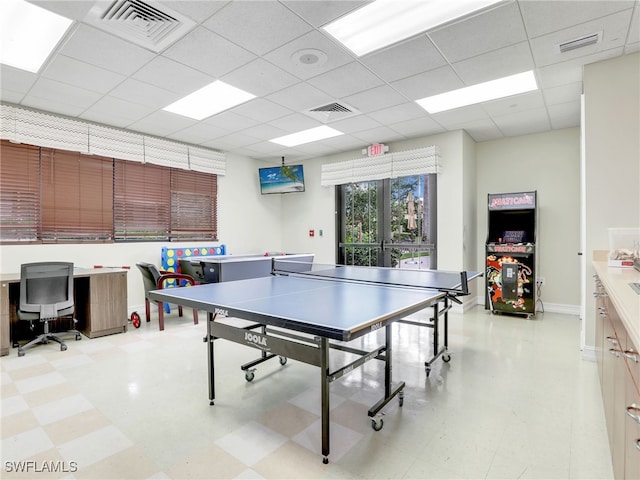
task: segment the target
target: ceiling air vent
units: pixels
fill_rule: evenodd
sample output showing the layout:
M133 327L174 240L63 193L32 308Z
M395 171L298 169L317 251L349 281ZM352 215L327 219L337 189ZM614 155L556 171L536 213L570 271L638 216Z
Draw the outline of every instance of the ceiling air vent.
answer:
M325 123L350 117L351 116L359 115L361 112L350 106L343 103L334 102L332 103L316 107L309 110L305 113Z
M86 22L103 30L156 52L160 52L187 33L194 26L195 22L165 7L161 10L140 0L121 0L105 1L101 0L96 3L87 16Z
M601 37L601 32L588 35L572 40L559 44L559 49L561 53L563 53L580 48L595 44L599 42Z

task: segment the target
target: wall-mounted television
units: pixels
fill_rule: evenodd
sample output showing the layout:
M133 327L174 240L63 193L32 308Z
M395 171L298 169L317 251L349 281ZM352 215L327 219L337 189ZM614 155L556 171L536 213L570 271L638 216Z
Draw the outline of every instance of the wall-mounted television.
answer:
M281 165L283 166L259 168L259 175L261 194L274 194L300 192L305 192L305 187L303 169L303 165Z

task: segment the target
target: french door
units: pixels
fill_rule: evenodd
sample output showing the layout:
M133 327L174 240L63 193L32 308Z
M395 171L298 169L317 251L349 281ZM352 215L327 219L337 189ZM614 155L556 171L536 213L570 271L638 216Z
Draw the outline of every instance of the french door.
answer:
M340 206L338 224L339 235L337 260L339 264L421 269L437 269L436 241L437 215L437 178L435 174L428 174L342 185L337 188L337 200L336 204Z

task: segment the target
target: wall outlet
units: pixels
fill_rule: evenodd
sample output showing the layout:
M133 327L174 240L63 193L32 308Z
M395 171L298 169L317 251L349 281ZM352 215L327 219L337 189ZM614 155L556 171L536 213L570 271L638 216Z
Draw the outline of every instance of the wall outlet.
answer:
M545 278L543 277L538 277L536 281L537 284L540 285L544 285L545 283Z

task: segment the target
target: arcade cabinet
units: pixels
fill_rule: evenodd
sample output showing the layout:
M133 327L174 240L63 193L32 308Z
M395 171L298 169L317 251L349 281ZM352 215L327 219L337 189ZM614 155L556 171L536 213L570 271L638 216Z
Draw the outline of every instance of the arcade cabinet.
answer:
M488 194L488 233L486 245L486 270L485 275L486 289L485 308L497 313L520 315L530 318L535 315L536 301L536 276L537 254L536 236L537 224L537 204L536 191L516 193Z

